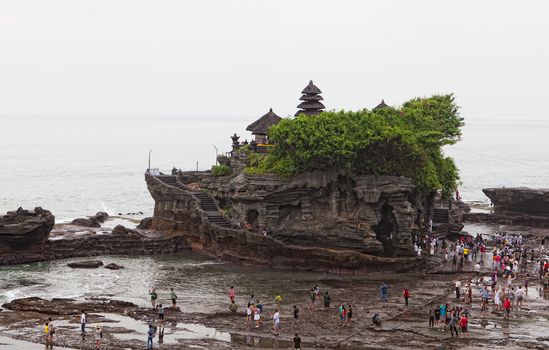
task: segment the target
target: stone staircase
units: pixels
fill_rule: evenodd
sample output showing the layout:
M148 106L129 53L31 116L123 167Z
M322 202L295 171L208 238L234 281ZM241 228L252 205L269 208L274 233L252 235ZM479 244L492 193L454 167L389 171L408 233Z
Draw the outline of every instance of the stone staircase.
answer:
M206 213L209 221L213 224L226 228L232 228L232 226L223 216L218 209L216 204L213 198L206 192L199 191L197 192L193 192L193 195L199 200L201 209ZM177 181L177 176L173 175L160 175L155 177L167 185L187 190L189 190L184 185Z
M223 216L218 209L216 204L214 200L208 193L204 192L194 192L193 194L200 202L201 209L206 213L209 221L213 224L223 227L228 228L232 228L232 226Z
M446 208L434 208L433 211L433 223L442 224L447 224L449 221L448 213L448 209Z

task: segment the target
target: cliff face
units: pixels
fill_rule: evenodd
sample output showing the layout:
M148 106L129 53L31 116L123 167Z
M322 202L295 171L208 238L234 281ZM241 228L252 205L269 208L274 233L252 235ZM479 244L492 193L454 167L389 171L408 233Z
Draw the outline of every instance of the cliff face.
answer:
M334 170L307 174L287 178L271 175L254 176L242 174L232 177L214 177L207 174L180 174L178 181L146 175L147 186L156 203L152 224L152 229L182 233L197 248L204 249L222 257L258 261L272 265L300 266L320 264L330 268L358 268L362 266L389 263L397 261L386 257L405 257L413 255L411 235L417 213L409 199L414 197L415 189L410 179L386 176L351 176ZM204 207L204 195L215 199L215 207ZM224 213L226 225L217 218L212 210ZM252 226L250 231L240 229L246 225ZM260 233L264 230L268 231L266 237Z
M549 216L549 189L535 189L524 187L516 187L514 188L491 188L483 189L483 191L487 197L489 197L493 204L495 213L500 214L525 214L535 216Z

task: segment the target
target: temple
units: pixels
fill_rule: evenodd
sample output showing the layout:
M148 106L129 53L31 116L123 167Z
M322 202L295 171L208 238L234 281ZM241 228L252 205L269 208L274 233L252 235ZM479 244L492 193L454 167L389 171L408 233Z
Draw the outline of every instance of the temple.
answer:
M385 102L383 98L380 103L375 107L372 109L377 110L389 107Z
M307 86L303 90L300 99L302 102L297 106L298 110L295 115L296 116L303 114L311 116L320 114L326 107L320 102L324 99L320 95L322 92L318 87L314 85L312 79Z
M257 158L254 153L269 152L269 129L282 119L271 110L246 128L255 138L250 142L240 142L237 134L232 135L232 152L217 158L226 171L221 175L209 171L176 171L172 176L151 174L148 170L145 176L148 188L155 201L155 209L151 224L153 229L183 236L192 249L203 250L223 259L244 261L276 267L307 269L356 269L386 268L404 261L415 263L412 238L425 223L426 217L433 217L433 225L448 227L460 225L460 217L450 210L430 204L409 178L394 176L360 175L340 169L328 169L289 176L273 174L254 174L246 171L249 161ZM321 91L312 82L303 91L297 115L315 116L323 111ZM388 107L383 100L377 109Z

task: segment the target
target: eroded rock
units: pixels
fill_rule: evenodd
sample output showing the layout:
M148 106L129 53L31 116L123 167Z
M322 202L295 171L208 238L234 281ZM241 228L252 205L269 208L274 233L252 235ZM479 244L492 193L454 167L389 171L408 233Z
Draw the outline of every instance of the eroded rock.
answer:
M106 265L105 264L105 268L112 270L119 270L124 268L124 266L119 265L115 263L110 263Z
M88 261L81 261L68 263L67 266L71 267L72 268L97 268L101 266L103 266L103 262L99 260L90 260Z

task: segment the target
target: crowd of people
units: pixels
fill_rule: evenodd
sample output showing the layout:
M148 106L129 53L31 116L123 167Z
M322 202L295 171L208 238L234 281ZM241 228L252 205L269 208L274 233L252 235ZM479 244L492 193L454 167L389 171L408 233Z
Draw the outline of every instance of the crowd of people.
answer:
M510 319L513 310L520 310L527 295L530 281L536 276L541 280L545 293L549 293L549 262L544 257L544 238L537 252L533 249L529 251L525 248L522 234L496 233L488 243L481 233L474 236L461 236L453 243L427 233L417 238L414 243L416 254L421 257L423 251L428 251L429 256L437 256L458 271L474 271L474 277L464 280L457 278L452 283L455 295L455 301L438 303L429 309L429 327L441 329L450 332L451 337L466 337L473 310L481 318L487 318L489 311L505 319ZM152 349L154 340L157 335L161 344L164 333L164 317L165 309L162 303L158 303L158 292L153 288L148 291L151 306L157 316L157 322L150 322L147 332L147 349ZM263 328L267 307L256 297L252 294L247 300L245 311L245 327L257 329ZM308 290L309 303L306 312L313 312L320 308L331 312L331 297L328 291L321 292L319 284ZM272 332L275 336L279 336L281 331L281 311L284 298L279 293L275 293L272 300L273 306L268 317ZM353 306L349 303L338 303L337 310L341 327L352 327L354 318ZM292 339L295 349L299 349L301 345L299 332L301 314L298 305L292 305L294 335ZM51 318L43 325L47 344L52 344L56 328ZM232 313L238 313L235 287L231 286L228 291L229 308ZM380 300L382 305L388 302L390 288L387 283L381 282L379 289ZM400 294L404 307L409 307L411 298L411 290L406 286ZM100 349L103 336L103 331L100 326L95 326L95 346ZM87 315L83 310L80 317L80 329L83 340L86 334ZM172 287L169 293L172 309L177 309L177 295ZM381 326L381 316L376 312L372 318L373 326ZM474 299L474 295L478 295L478 311ZM486 246L491 243L491 248Z

